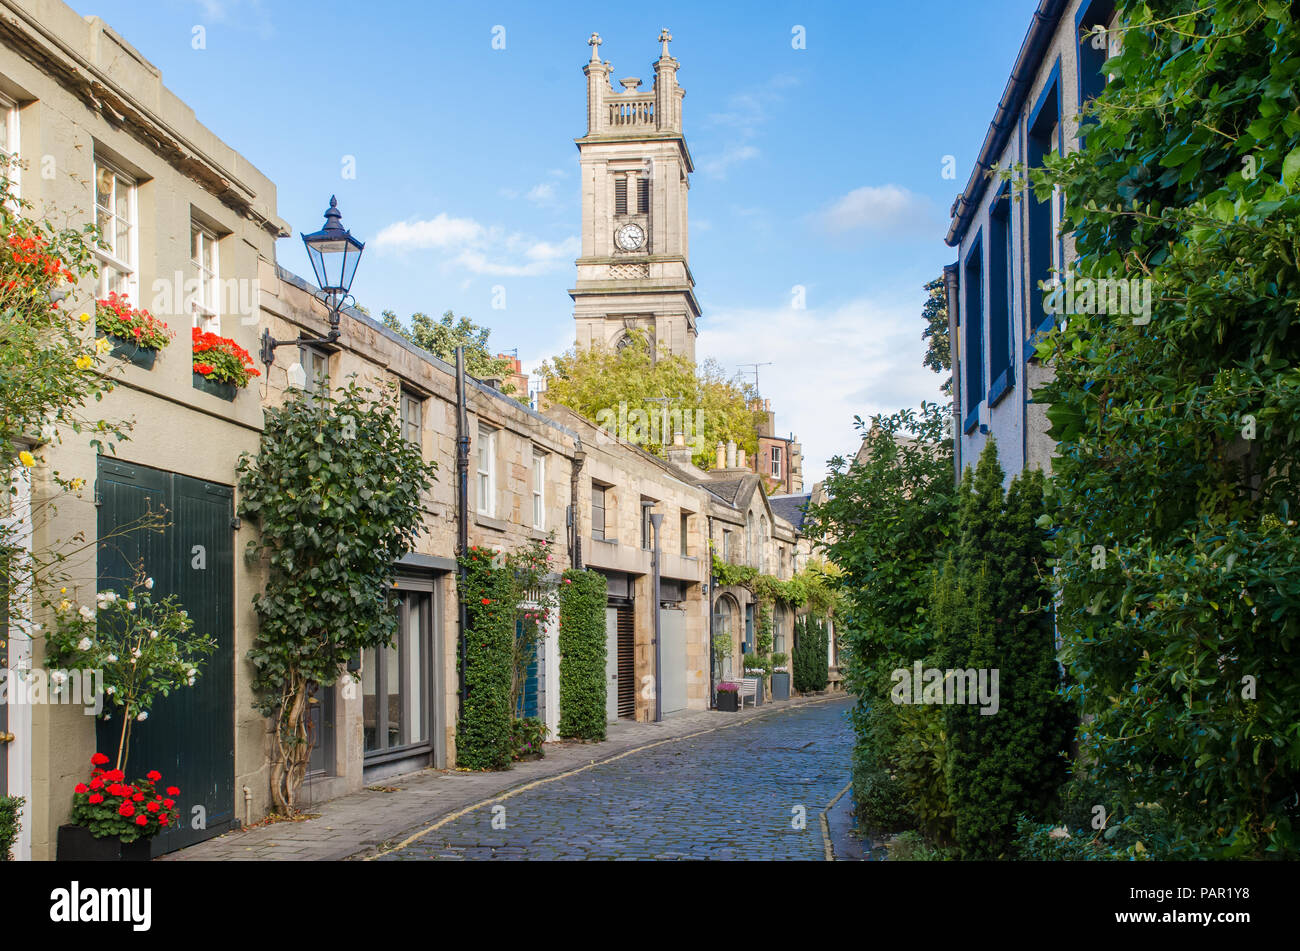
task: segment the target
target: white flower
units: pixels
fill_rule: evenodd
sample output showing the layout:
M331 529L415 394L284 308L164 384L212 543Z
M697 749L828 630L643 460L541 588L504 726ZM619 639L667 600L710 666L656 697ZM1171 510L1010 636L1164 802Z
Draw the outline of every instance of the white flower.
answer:
M148 716L148 711L141 711L137 716L137 721L143 721L147 720Z
M159 632L156 630L152 630L149 635L150 639L155 641L159 636Z
M96 599L101 604L112 604L117 600L117 596L114 591L109 590L97 594Z
M43 626L40 622L33 625L33 629L35 632L39 632L43 630Z
M154 580L150 577L145 580L145 587L151 590L154 586Z
M187 671L186 676L192 680L197 674L197 669L191 668Z
M82 651L89 651L92 646L92 640L88 637L83 637L77 644L78 649Z
M110 685L105 687L105 693L110 695L115 694L116 690L114 686Z
M112 663L117 662L118 658L116 654L110 653L107 657L107 662Z
M1062 839L1071 837L1070 830L1066 827L1062 826L1051 829L1048 835L1052 838Z
M136 607L136 603L133 601L127 601L127 609L130 611L134 611Z
M190 677L187 681L188 686L194 686L196 681L194 677Z
M84 605L79 608L79 613L84 619L90 620L94 618L94 612L87 606Z
M57 686L61 686L68 678L66 673L62 671L55 671L51 673L51 681Z

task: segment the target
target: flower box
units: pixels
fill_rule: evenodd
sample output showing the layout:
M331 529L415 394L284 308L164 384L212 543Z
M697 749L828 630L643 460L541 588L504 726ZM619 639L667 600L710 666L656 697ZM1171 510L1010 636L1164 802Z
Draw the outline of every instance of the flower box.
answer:
M149 861L151 857L151 839L141 838L129 843L123 843L115 836L97 838L85 827L74 825L63 825L58 828L56 860L61 862L104 861Z
M150 347L142 346L134 341L108 334L99 334L111 343L110 354L145 370L152 370L159 350Z
M716 696L717 700L716 708L720 711L727 712L738 712L738 692L734 690L730 691L719 691Z
M239 392L233 384L209 379L201 373L193 371L193 387L199 390L218 397L224 400L233 402Z

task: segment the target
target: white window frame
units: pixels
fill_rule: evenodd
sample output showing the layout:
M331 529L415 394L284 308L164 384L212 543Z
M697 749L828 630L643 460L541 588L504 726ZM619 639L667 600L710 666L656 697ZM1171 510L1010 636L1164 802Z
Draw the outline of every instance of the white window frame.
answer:
M403 438L414 445L422 449L423 418L424 398L419 394L407 389L401 389L399 400L399 416ZM412 419L412 408L415 412Z
M11 184L11 198L16 199L21 197L21 168L16 164L11 164L6 160L11 157L21 158L21 150L19 109L17 102L0 91L0 122L3 122L7 135L7 150L0 150L0 155L5 156L6 172Z
M220 262L219 257L220 239L213 230L192 218L191 223L191 261L200 290L198 295L191 298L192 326L208 332L220 334L221 302ZM202 263L202 249L205 245L211 248L211 269L206 269ZM200 240L200 258L194 258L194 244L197 236Z
M781 465L782 467L781 450L781 446L772 445L771 448L771 474L774 479L782 479Z
M123 186L128 189L127 214L126 260L115 256L121 249L116 246L116 227L112 229L113 252L109 253L96 246L95 253L100 262L100 297L106 297L109 292L107 268L111 268L123 275L123 291L133 305L139 306L138 291L138 181L114 163L96 155L94 159L94 219L97 224L101 207L98 202L99 188L99 178L101 170L109 172L114 176L114 183L111 208L105 209L116 223L117 190Z
M533 528L540 531L545 530L545 468L546 458L543 452L534 451L532 458L532 468L531 472L532 484L532 503L533 507L532 524Z
M490 517L495 516L496 478L496 430L480 424L478 431L476 450L476 509L478 514Z

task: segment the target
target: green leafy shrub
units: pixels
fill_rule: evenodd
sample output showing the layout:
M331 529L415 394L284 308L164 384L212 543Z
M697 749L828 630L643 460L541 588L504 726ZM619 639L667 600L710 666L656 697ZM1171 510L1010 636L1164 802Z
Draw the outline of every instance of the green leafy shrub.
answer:
M517 749L512 734L515 710L512 703L513 665L516 638L517 592L511 570L491 549L472 546L458 559L462 569L458 594L465 606L466 620L464 662L465 697L457 731L456 760L458 766L470 769L507 769Z
M515 718L511 725L512 760L519 761L542 758L544 754L544 745L549 731L540 717L534 717Z
M909 827L916 821L902 785L883 768L873 766L855 770L853 776L853 791L857 816L864 827L874 833L886 833Z
M929 844L920 833L914 830L908 830L899 834L890 844L888 850L888 859L892 861L948 861L956 858L949 849Z
M0 796L0 861L7 861L12 859L12 847L18 836L20 829L20 821L25 800L21 797L13 796Z
M559 640L560 656L560 712L559 733L561 737L588 740L604 740L606 732L606 623L607 585L605 576L596 571L567 569L563 574L559 592L560 624Z
M961 485L956 542L935 585L933 614L939 641L934 657L939 668L973 671L986 677L995 706L986 707L970 695L942 705L946 745L945 771L954 820L954 836L964 859L985 859L1003 856L1015 831L1017 815L1044 810L1065 777L1065 754L1072 724L1060 695L1047 575L1045 539L1036 522L1043 513L1043 474L1029 469L1012 481L1005 494L995 440L989 439L974 470L966 469Z
M248 547L249 557L263 556L269 571L265 589L253 598L260 627L249 658L254 666L255 708L274 720L271 787L277 812L292 813L311 756L306 717L309 684L333 685L358 651L393 643L399 620L389 595L395 562L412 549L425 520L421 498L431 485L436 466L423 460L420 449L400 434L394 390L379 395L352 380L333 392L291 390L281 407L268 409L257 456L243 455L238 463L240 515L255 521L259 531Z
M906 740L897 705L890 702L891 672L929 654L934 637L930 611L935 560L947 549L955 503L949 407L924 402L919 411L908 410L856 424L864 439L857 459L832 458L826 483L827 501L809 508L809 527L824 543L827 557L840 570L826 579L836 590L841 603L835 614L845 688L858 699L852 713L855 732L854 774L865 778L854 786L860 819L869 827L881 818L905 813L903 787L879 779L901 769L898 745ZM930 784L924 775L908 781L915 789Z
M1105 804L1112 813L1138 802L1159 802L1186 833L1184 858L1300 857L1300 750L1295 723L1300 704L1300 535L1294 528L1299 495L1300 333L1295 237L1300 215L1300 125L1296 92L1300 66L1300 24L1295 3L1177 0L1146 4L1120 0L1119 14L1128 20L1121 51L1105 65L1112 79L1091 108L1086 141L1032 180L1040 199L1059 186L1077 249L1076 277L1149 279L1150 321L1136 324L1123 315L1075 314L1038 344L1036 357L1053 367L1052 379L1033 394L1046 404L1056 445L1050 511L1056 542L1061 658L1077 682L1074 693L1088 717L1079 730L1080 754L1105 790Z

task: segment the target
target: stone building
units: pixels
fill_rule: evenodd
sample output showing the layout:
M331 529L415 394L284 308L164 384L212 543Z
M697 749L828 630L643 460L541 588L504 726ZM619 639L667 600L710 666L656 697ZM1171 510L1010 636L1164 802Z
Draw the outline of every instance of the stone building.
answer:
M1064 283L1074 254L1073 238L1060 230L1064 196L1057 192L1039 201L1021 180L1003 177L1013 166L1042 167L1045 155L1075 150L1080 132L1077 116L1084 103L1105 88L1101 67L1118 41L1113 1L1107 0L1040 0L966 187L953 205L946 242L959 250L958 260L944 270L953 358L956 472L975 463L987 439L996 439L999 457L1008 479L1027 466L1050 471L1053 444L1047 435L1046 405L1032 402L1033 389L1049 378L1052 370L1032 357L1035 337L1054 324L1040 287Z
M290 232L276 214L276 186L198 121L191 110L164 86L158 69L97 17L81 17L58 0L1 0L0 5L0 106L8 150L21 160L17 187L38 214L58 223L100 222L109 247L98 252L99 280L86 282L62 304L71 313L95 313L95 300L114 290L163 319L176 335L150 369L108 356L100 361L118 387L88 411L97 417L134 420L131 436L111 454L98 454L87 436L65 433L61 441L33 433L27 445L38 460L15 511L31 519L31 544L39 551L73 550L77 555L67 564L70 598L93 607L97 589L123 589L140 563L156 583L153 595L179 594L198 625L219 642L196 688L167 698L133 734L133 757L188 791L184 815L198 804L206 809L205 829L183 826L160 837L162 847L174 848L229 827L238 819L236 773L248 774L263 760L264 724L253 712L247 678L239 673L257 627L250 601L263 582L260 571L236 556L252 535L234 521L235 464L240 452L256 450L263 413L255 384L228 401L201 389L192 371L190 327L203 327L254 350L258 331L258 278L275 258L274 239ZM117 722L98 723L75 705L0 703L0 734L15 736L0 747L0 790L27 799L17 857L52 859L57 827L67 819L74 784L87 778L94 751L117 748ZM0 667L22 672L44 664L44 637L17 620L7 633L8 655ZM160 532L118 535L150 511L170 513ZM69 497L50 478L84 478L85 490ZM9 604L9 619L26 618L33 605ZM73 540L114 539L87 551Z

